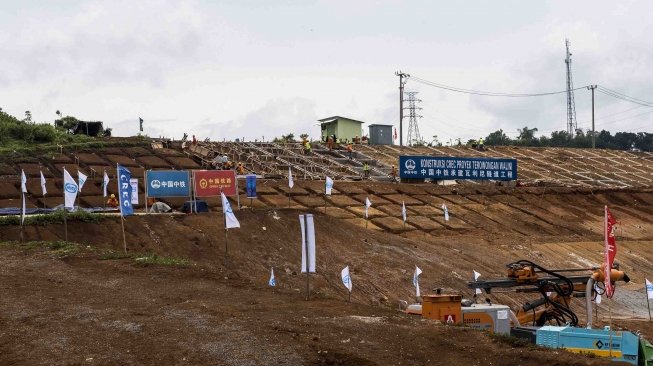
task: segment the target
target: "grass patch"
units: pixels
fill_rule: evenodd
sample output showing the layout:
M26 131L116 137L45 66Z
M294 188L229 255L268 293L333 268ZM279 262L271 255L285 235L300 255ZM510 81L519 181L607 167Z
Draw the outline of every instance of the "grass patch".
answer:
M134 256L135 265L140 266L159 265L168 266L187 266L191 265L190 261L181 258L165 257L149 253L151 254L138 255Z
M48 214L31 215L25 216L25 225L29 225L44 226L50 224L64 224L64 210L58 210ZM67 221L77 221L93 223L99 223L107 217L98 213L91 213L82 210L78 211L65 213ZM0 226L16 225L20 225L20 216L16 215L17 216L0 216Z
M3 242L2 247L14 247L26 250L32 250L45 249L59 258L65 258L79 253L82 246L77 243L60 240L58 241L31 241L24 243L16 241Z
M130 258L132 258L136 255L129 253L125 253L121 251L118 251L110 250L101 254L98 258L100 260L116 260Z

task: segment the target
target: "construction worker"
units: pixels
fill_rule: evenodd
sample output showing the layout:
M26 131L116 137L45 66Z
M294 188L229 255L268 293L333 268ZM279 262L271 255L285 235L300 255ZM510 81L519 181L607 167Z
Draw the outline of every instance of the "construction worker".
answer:
M397 178L397 170L395 166L393 165L392 164L391 171L391 175L393 183L398 183Z
M364 178L369 178L370 168L368 163L366 161L363 166Z
M114 208L114 209L119 207L119 203L116 197L115 198L115 194L111 194L110 197L107 202L107 206L111 207L109 208Z
M327 143L329 150L333 150L334 140L332 136L329 136L327 140Z
M479 150L483 150L484 148L484 140L482 136L480 139L479 137L478 144L478 148Z
M308 155L310 155L312 147L310 141L307 140L304 145L305 153Z
M245 169L242 162L238 162L236 170L237 170L237 174L242 175L246 174L245 173Z
M347 143L346 149L348 153L349 159L352 160L353 146L350 142L348 145Z
M197 144L197 140L195 135L192 135L192 144L195 145Z

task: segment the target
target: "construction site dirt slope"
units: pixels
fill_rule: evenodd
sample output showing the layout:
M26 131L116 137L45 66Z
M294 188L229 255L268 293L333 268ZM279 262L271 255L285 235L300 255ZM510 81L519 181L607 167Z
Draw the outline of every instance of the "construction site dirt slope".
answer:
M600 264L602 256L602 206L609 203L620 222L617 259L633 281L619 285L611 307L615 325L639 331L653 340L650 323L638 320L646 316L646 300L643 294L644 276L653 273L653 258L650 192L607 191L590 193L501 195L454 194L443 196L453 208L452 215L468 225L432 230L377 226L368 230L362 217L343 219L329 215L334 208L314 207L317 245L317 273L311 276L311 301L305 301L306 277L300 273L301 246L298 215L306 210L264 208L235 210L242 228L224 231L222 214L212 212L193 215L153 215L129 217L125 222L128 252L137 256L146 253L190 260L190 266L138 266L138 259L107 255L122 252L123 242L119 218L110 217L98 223L69 222L68 239L80 243L79 253L62 258L52 251L28 249L15 244L1 246L0 283L2 287L0 322L0 364L214 364L237 365L260 364L421 364L573 365L602 364L606 361L527 347L512 347L473 330L448 327L396 312L399 300L414 301L412 278L416 264L424 271L419 280L424 294L438 288L472 297L466 285L474 269L485 278L503 278L506 263L525 258L549 268L586 268ZM27 226L27 240L58 240L63 238L63 225ZM527 294L498 293L482 297L515 308L529 299ZM349 264L354 288L350 304L340 278L340 270ZM19 228L9 226L0 231L1 241L19 240ZM275 270L277 288L267 286L271 267ZM608 321L604 302L598 313L603 321ZM437 212L422 212L434 222ZM573 307L583 314L581 302Z

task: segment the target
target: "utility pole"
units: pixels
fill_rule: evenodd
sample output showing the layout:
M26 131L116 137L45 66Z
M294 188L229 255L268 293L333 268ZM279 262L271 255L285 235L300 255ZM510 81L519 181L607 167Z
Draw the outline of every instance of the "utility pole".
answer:
M403 92L404 86L407 80L406 79L411 76L401 71L396 71L395 75L400 77L399 92L400 90L399 97L399 103L400 101L399 110L399 126L400 131L399 136L400 142L400 146L403 146Z
M595 114L594 91L597 87L597 85L591 85L587 87L587 88L591 90L592 94L592 148L595 149Z

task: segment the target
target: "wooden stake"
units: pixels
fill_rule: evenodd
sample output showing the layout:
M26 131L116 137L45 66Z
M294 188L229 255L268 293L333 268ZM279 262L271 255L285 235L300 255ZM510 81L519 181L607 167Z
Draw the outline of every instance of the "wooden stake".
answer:
M126 242L126 238L124 226L124 217L121 212L120 218L121 218L122 235L123 237L124 251L125 255L127 253Z

